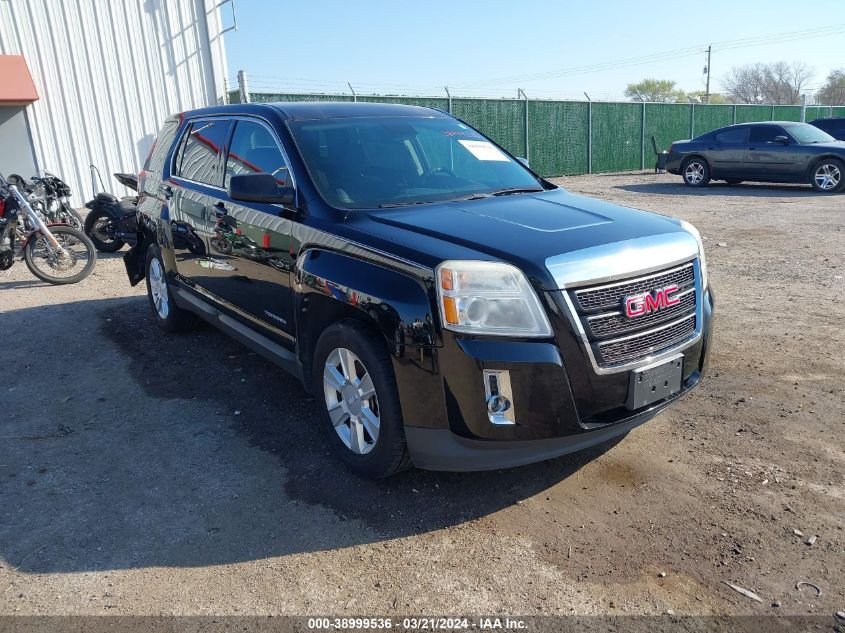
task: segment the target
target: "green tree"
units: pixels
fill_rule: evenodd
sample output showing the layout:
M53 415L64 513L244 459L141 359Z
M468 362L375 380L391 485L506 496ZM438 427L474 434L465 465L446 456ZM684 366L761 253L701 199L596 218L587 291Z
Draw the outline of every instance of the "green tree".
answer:
M647 78L639 82L628 84L624 95L634 101L640 101L670 103L685 100L685 96L684 92L676 87L676 82L671 80L660 80L651 78Z

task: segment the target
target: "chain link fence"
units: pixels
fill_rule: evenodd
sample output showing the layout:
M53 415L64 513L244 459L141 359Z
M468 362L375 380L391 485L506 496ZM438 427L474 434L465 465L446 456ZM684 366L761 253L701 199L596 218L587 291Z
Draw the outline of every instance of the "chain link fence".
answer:
M528 158L531 168L545 177L646 169L653 168L656 159L651 140L653 136L659 152L675 141L688 139L726 125L759 121L802 121L802 106L760 105L723 105L644 103L426 97L413 97L316 94L250 93L250 102L319 101L348 101L394 103L437 108L451 113L475 127L515 155ZM845 107L807 106L804 112L805 121L829 117L845 117ZM239 91L229 93L231 104L241 101Z

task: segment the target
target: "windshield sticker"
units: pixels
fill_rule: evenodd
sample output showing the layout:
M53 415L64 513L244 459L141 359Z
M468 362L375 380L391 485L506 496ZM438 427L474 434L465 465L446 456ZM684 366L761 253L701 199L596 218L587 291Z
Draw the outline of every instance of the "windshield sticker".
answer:
M491 143L487 141L465 140L457 140L462 145L479 160L484 161L497 161L508 162L509 158Z

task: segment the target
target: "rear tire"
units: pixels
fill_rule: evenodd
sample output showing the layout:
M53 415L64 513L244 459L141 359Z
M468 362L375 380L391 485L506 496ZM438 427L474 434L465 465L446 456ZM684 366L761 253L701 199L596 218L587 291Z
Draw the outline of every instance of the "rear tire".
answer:
M404 435L404 427L395 377L391 361L382 337L352 320L335 324L325 330L316 343L313 360L312 384L323 427L336 454L354 473L373 478L385 478L409 467L411 462Z
M190 331L196 327L197 317L192 313L177 306L173 298L160 250L158 246L154 244L147 248L145 263L147 294L156 322L161 329L169 333L177 333Z
M98 210L90 212L85 220L85 234L89 236L97 250L101 252L112 253L117 251L123 247L124 243L121 239L107 236L109 235L103 233L101 227L110 221L113 222L109 213L102 210Z
M697 157L693 157L685 160L681 167L681 174L685 184L691 187L704 187L709 183L711 178L709 165L705 159Z
M827 158L821 160L812 167L810 177L810 183L816 191L824 193L834 193L840 191L845 183L845 163L838 159L832 158Z

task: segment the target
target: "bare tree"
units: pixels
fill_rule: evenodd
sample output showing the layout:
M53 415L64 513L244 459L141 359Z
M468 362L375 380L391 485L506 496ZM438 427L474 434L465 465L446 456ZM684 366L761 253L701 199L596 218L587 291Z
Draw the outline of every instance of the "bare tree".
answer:
M731 100L737 103L768 103L782 105L791 105L800 103L802 90L814 73L806 64L799 62L791 64L782 61L769 64L754 64L732 69L722 82Z
M825 85L817 92L816 100L818 104L827 105L845 105L845 68L831 71L826 80Z

